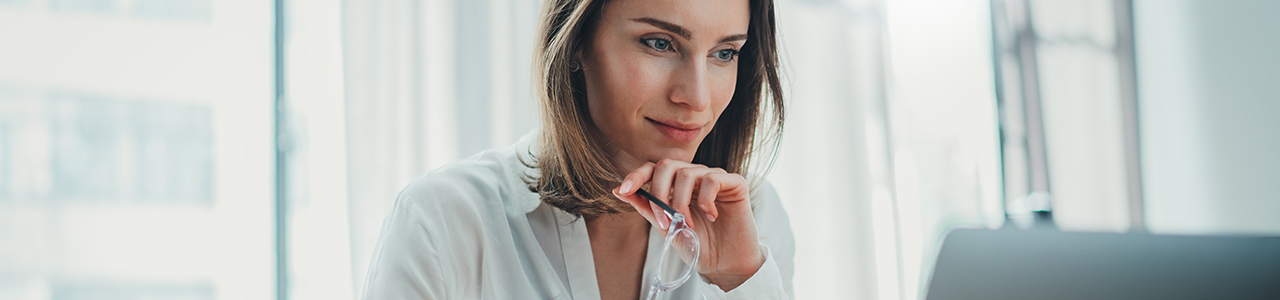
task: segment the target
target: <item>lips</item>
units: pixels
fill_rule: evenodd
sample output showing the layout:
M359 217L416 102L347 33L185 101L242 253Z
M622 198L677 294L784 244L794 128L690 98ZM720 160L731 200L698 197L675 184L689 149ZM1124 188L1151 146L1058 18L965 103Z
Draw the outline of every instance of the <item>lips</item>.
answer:
M647 118L645 119L662 134L669 139L678 143L688 143L692 142L698 137L703 125L701 124L682 123L674 120L658 120Z

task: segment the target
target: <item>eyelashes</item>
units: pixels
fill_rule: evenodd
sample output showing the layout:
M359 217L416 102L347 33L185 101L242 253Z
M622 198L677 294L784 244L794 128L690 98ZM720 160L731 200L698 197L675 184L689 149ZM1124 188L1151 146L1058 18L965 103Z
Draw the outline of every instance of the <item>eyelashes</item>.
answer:
M645 44L651 48L661 52L670 51L674 51L672 43L669 39L661 38L644 38L640 41Z
M719 59L724 62L730 62L734 60L738 56L739 52L738 50L728 49L722 49L724 50L717 51L712 55L716 57L715 58Z
M650 48L660 52L676 51L674 44L671 40L664 38L641 38L640 42ZM725 49L714 52L712 56L722 62L731 62L735 60L739 54L739 51L734 49Z

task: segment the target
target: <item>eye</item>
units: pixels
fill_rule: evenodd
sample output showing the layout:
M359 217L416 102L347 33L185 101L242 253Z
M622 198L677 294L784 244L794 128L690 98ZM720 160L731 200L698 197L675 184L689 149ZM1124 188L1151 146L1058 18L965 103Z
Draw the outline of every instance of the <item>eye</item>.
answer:
M716 52L713 54L715 58L719 59L725 62L731 61L738 55L738 51L731 49L725 49Z
M653 49L660 51L671 51L671 41L666 39L658 38L647 38L640 41Z

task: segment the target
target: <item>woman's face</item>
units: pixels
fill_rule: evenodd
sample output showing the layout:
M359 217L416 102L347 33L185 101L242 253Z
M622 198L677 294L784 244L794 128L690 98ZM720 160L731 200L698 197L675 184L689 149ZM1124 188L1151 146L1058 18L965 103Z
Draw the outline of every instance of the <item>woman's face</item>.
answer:
M737 76L738 52L746 42L749 19L749 5L747 0L616 0L607 4L589 47L581 56L589 109L592 120L611 141L606 150L613 157L615 166L626 172L648 162L654 162L666 158L688 162L692 160L699 144L711 130L733 96Z

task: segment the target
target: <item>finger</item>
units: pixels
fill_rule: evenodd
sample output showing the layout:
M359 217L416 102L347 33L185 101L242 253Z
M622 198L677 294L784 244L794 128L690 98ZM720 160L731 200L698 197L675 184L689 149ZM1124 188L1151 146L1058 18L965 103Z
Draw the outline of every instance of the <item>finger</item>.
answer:
M672 183L671 202L671 206L679 212L687 217L686 221L691 228L696 228L691 214L690 207L695 187L705 174L711 171L704 166L695 165L679 169L675 173Z
M720 183L720 187L716 197L718 203L724 203L742 201L748 200L749 196L749 187L745 178L738 174L728 173L723 174L716 174L712 175L715 181Z
M619 193L619 189L615 189L611 191L615 197L624 202L629 204L641 215L652 224L658 224L650 205L645 205L651 203L648 200L639 195L631 194L633 195L623 195Z
M666 235L666 230L670 225L671 220L666 211L659 206L651 202L647 202L650 204L650 213L654 215L657 222L656 224L663 230L659 230L660 233L665 239Z
M706 217L710 222L714 222L719 216L718 209L715 204L718 195L724 185L720 177L728 173L723 170L718 168L704 174L701 179L701 185L699 189L697 203L698 207L704 212Z
M619 199L629 204L650 223L665 230L659 230L665 238L666 229L670 224L670 219L664 210L646 198L638 194L626 195L621 195L616 187L612 192Z
M650 187L648 191L660 200L665 202L670 206L670 195L672 182L675 172L680 168L689 165L688 163L670 159L661 159L655 166L652 176L649 181Z
M647 161L646 163L626 175L619 187L618 191L620 195L631 196L641 186L650 181L655 168L656 164Z

